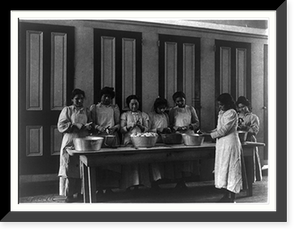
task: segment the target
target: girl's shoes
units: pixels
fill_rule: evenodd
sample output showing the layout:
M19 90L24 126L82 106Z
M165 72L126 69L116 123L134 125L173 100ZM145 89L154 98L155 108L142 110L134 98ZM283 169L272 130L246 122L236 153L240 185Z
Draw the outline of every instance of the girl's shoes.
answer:
M219 201L219 202L228 203L234 203L235 201L235 193L231 192L227 190L226 191L224 195Z
M78 194L77 197L72 196L74 195L70 196L67 196L66 200L64 201L67 203L82 202L83 202L83 198L82 194Z

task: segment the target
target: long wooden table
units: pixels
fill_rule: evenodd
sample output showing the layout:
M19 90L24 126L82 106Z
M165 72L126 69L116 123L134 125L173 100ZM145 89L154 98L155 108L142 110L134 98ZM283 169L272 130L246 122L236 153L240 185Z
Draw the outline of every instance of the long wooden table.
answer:
M84 199L85 203L89 202L90 203L96 202L96 168L100 166L112 164L123 164L144 163L165 162L176 161L199 160L208 157L206 156L214 157L215 151L215 143L208 143L204 142L201 146L170 145L165 145L161 144L151 148L141 148L137 149L133 147L103 148L98 151L79 151L69 148L67 150L70 155L79 157L81 166L83 170L83 177ZM252 144L252 142L244 142L243 147L251 148L263 145L260 143Z

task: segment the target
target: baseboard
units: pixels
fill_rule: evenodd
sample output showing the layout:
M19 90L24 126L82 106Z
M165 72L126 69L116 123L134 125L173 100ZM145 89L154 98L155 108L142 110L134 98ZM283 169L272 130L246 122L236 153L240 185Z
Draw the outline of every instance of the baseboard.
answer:
M21 184L26 183L45 182L48 181L57 181L58 179L58 178L57 174L39 174L37 175L20 175L19 181Z

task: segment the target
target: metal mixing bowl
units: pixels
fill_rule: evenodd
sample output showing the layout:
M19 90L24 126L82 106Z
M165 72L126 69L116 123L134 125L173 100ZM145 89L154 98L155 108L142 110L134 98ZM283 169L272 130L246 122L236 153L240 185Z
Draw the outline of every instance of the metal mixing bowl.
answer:
M80 151L97 151L101 149L102 143L104 139L103 137L91 136L86 136L88 137L80 138L74 138L73 141L75 149L75 150Z
M200 134L182 134L183 141L185 145L190 146L200 146L204 141L204 137L199 135Z
M101 135L99 136L104 138L104 139L102 143L102 147L105 147L112 148L117 146L117 139L116 135L108 134L106 135Z
M154 147L157 141L158 136L154 136L144 137L140 136L138 137L131 137L132 144L133 144L135 148L145 148Z

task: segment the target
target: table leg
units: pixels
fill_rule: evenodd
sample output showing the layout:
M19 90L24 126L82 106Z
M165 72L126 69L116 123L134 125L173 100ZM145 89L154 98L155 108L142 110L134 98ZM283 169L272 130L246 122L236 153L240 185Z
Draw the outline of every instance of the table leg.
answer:
M242 171L243 188L243 189L248 191L246 192L248 193L249 186L248 185L248 180L246 167L244 154L242 153L241 157Z
M88 180L89 202L92 203L96 202L96 169L92 167L88 167Z
M244 159L245 159L246 170L248 183L248 191L247 196L252 196L253 194L253 189L252 184L253 186L254 172L254 161L252 151L248 151L249 154L246 154ZM252 150L251 148L250 150Z
M84 203L88 203L89 201L89 197L88 182L88 174L87 167L82 163L81 162L82 166L83 174L82 173L83 179L83 195Z

